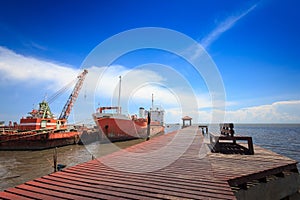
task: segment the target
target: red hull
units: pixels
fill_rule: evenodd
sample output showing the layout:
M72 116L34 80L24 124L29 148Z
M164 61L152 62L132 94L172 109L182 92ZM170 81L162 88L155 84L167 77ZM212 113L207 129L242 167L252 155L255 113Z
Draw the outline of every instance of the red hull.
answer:
M44 133L31 132L12 134L6 133L8 134L0 134L0 150L38 150L50 148L63 146L67 145L76 144L79 142L79 133L74 131L70 132L60 132L56 133L52 132Z
M111 141L120 141L134 139L139 138L146 133L147 124L148 123L139 121L135 122L134 120L126 119L106 118L98 118L97 121L98 126L100 129L102 133L102 138L100 139L104 140L108 139Z
M102 134L101 139L102 140L109 140L112 142L119 141L123 141L141 138L146 138L147 136L147 122L145 121L120 119L112 118L98 118L97 120L97 124ZM150 132L150 136L151 136L164 131L164 127L163 126L151 125Z

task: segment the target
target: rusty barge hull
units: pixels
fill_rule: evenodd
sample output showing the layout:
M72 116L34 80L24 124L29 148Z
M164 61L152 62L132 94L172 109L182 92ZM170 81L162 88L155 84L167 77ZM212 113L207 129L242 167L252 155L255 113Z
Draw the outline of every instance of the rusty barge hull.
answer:
M69 145L76 144L79 142L80 136L79 138L79 133L74 131L75 132L69 132L53 133L55 132L47 133L38 133L16 134L13 135L5 134L0 135L0 150L40 150Z

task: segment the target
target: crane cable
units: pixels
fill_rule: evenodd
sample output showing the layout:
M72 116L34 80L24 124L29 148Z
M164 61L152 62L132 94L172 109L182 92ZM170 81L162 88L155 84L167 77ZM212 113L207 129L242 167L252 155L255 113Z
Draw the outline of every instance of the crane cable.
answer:
M74 79L74 80L67 84L59 90L52 95L50 97L48 101L49 104L53 103L57 98L71 88L71 85L72 87L75 83L77 79Z

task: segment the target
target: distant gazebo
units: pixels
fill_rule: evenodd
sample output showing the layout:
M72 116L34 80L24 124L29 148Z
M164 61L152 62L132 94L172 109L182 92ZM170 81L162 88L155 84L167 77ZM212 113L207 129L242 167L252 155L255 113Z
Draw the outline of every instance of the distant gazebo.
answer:
M192 118L188 116L186 116L182 118L183 124L182 128L187 127L192 125Z

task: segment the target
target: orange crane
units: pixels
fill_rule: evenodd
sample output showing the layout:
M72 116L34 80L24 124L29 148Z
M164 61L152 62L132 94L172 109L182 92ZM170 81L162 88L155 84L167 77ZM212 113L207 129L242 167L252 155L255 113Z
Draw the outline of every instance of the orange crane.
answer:
M72 108L79 94L79 92L83 84L85 78L88 72L86 69L77 77L78 79L78 80L75 86L66 103L65 106L64 106L59 118L61 120L67 120L67 119L69 116Z

